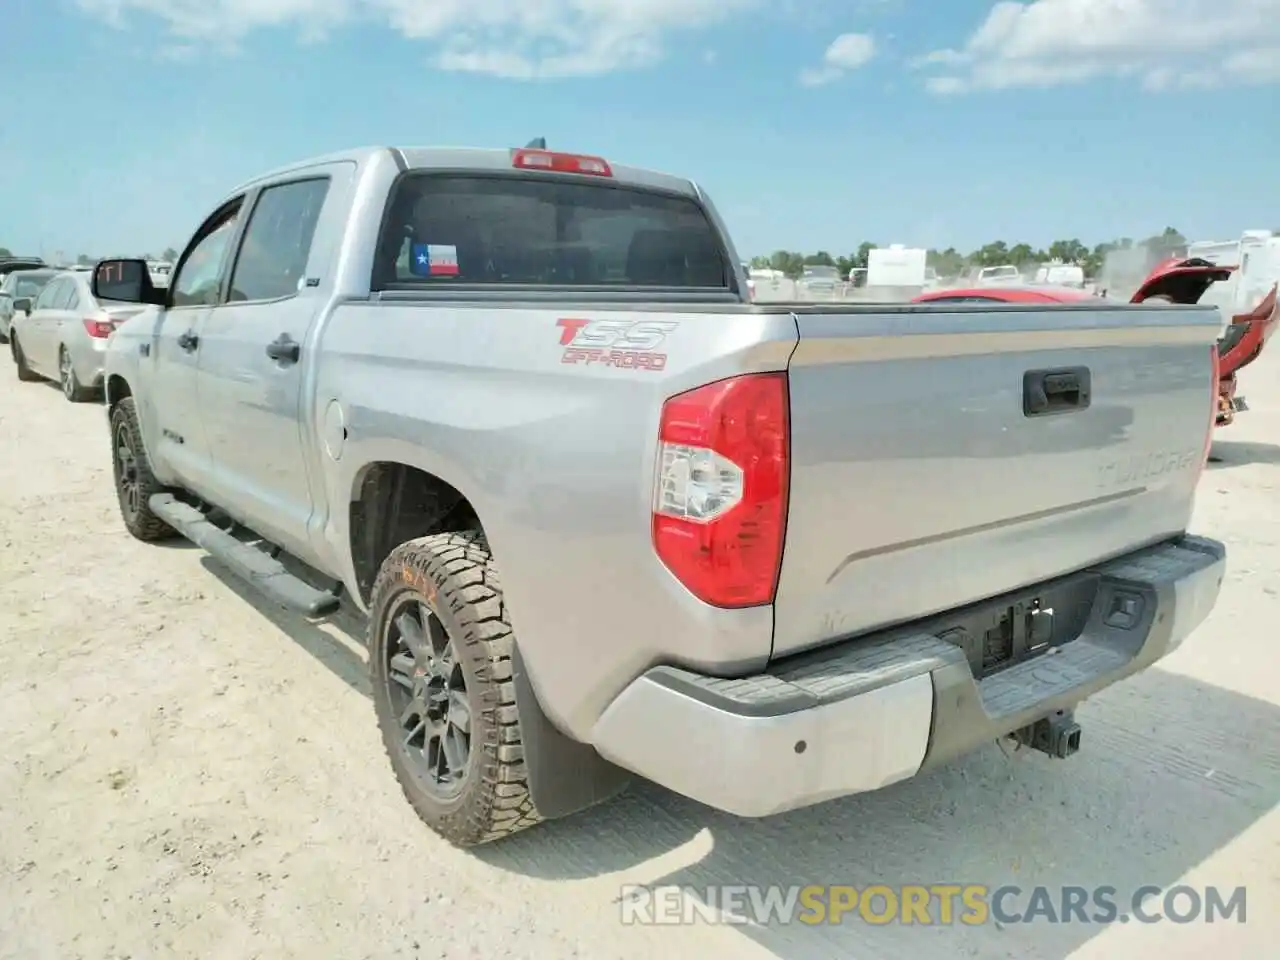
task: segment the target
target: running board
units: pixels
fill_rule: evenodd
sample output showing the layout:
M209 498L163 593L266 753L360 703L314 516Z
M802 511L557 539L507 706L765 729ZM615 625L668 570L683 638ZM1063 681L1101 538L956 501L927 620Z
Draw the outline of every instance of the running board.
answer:
M243 542L208 520L204 513L166 493L158 493L149 498L150 510L182 535L228 567L231 571L274 601L288 608L311 617L325 616L337 610L340 604L338 596L310 585L287 570L281 562L254 546Z

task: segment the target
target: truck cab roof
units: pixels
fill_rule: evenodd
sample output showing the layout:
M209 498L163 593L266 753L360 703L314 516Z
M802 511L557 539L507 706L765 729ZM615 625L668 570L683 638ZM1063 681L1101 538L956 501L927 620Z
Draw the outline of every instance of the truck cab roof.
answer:
M490 171L497 173L512 173L512 153L519 148L428 147L424 146L366 146L314 157L279 167L241 184L227 196L233 196L259 185L312 167L338 162L352 162L362 167L376 158L390 156L401 170L424 169L458 170L467 172ZM665 191L699 199L703 194L695 183L688 179L646 169L610 163L611 179L621 184Z

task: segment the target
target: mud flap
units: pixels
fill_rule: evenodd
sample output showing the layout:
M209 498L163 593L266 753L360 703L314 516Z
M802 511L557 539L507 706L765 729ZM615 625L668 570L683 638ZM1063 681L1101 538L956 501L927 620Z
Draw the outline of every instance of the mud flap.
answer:
M512 660L517 709L520 720L528 789L538 812L545 820L564 817L608 800L622 792L630 784L631 774L602 758L593 746L570 739L553 725L542 710L529 680L517 645Z

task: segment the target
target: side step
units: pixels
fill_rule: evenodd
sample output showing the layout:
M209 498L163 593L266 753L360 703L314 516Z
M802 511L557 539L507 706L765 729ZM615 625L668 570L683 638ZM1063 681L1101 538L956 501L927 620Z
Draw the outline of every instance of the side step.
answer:
M334 593L315 588L286 570L282 563L251 544L246 544L208 520L201 511L174 498L170 493L154 494L149 500L150 509L179 533L227 566L235 574L281 605L311 617L325 616L337 610L341 603Z

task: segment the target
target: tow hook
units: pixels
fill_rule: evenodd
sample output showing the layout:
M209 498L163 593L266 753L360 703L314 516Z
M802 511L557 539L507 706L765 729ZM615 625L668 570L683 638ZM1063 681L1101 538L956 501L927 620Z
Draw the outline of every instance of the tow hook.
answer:
M1017 731L1013 736L1018 742L1058 759L1064 759L1073 755L1079 750L1081 737L1081 727L1075 722L1072 711L1058 711L1053 714Z

